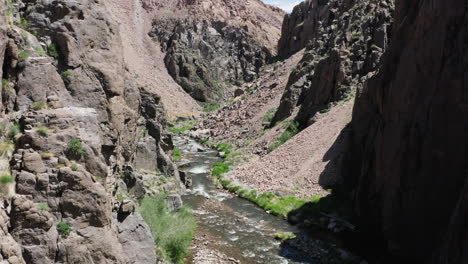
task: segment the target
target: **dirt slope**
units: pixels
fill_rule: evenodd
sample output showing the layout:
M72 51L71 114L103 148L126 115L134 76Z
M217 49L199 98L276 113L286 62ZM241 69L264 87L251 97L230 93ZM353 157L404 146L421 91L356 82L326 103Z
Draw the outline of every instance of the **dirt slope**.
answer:
M164 65L164 54L161 50L159 44L154 41L148 34L151 30L151 25L155 14L143 8L140 1L136 0L123 1L115 0L109 0L107 4L110 8L115 20L119 23L123 44L124 58L129 68L129 71L134 74L135 80L139 85L144 87L153 86L154 91L161 96L162 101L170 115L184 115L188 113L198 112L200 108L196 101L185 92L173 79L168 73Z
M352 102L346 102L335 107L328 113L319 115L316 122L271 153L264 157L239 167L232 172L228 176L263 192L278 192L282 194L292 194L304 197L316 194L325 194L324 186L330 186L340 180L338 176L339 170L334 163L336 160L341 159L345 144L342 133L343 128L350 122L352 110Z

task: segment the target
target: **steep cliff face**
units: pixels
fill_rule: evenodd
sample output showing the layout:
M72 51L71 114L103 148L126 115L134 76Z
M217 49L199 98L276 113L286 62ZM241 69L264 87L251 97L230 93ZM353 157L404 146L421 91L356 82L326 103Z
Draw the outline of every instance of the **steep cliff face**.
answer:
M390 48L385 56L380 72L358 91L352 123L352 145L349 151L349 167L346 171L347 184L351 186L357 212L364 228L380 237L393 254L410 263L468 263L467 188L468 184L466 154L468 123L466 119L466 85L468 20L466 1L459 0L437 1L397 1L394 27Z
M228 95L232 95L233 86L252 81L258 76L260 69L276 55L276 44L279 38L281 21L283 12L278 9L264 4L258 0L246 0L228 1L224 0L208 1L192 1L180 0L176 3L161 1L146 1L145 6L156 14L153 26L152 36L161 44L162 49L166 51L165 64L170 74L191 96L200 101L207 102L217 101Z
M392 23L393 1L306 1L296 7L291 15L287 16L283 28L283 36L279 46L279 53L290 54L305 45L296 43L306 37L309 42L304 57L290 76L279 107L272 121L272 125L289 117L298 109L296 119L304 128L313 123L315 114L319 111L327 111L334 102L345 99L351 96L357 87L360 87L369 76L378 69L380 58L388 44L389 29ZM292 41L291 47L285 44L286 38ZM301 37L295 35L305 35Z
M306 0L295 6L291 14L286 14L283 21L281 38L278 43L278 53L281 58L286 58L307 46L308 42L317 37L318 30L322 23L329 15L329 11L327 7L326 1L314 0Z
M160 96L147 87L139 87L133 80L134 76L128 71L122 52L123 46L119 30L104 1L22 1L8 2L8 12L0 15L1 19L7 19L12 23L0 23L0 57L2 61L2 130L0 136L2 151L0 166L2 181L0 185L1 200L0 225L2 236L0 244L0 260L11 263L154 263L156 259L154 242L147 226L138 214L134 214L135 206L129 197L139 198L148 193L156 193L166 187L148 188L159 178L165 178L171 190L182 190L177 169L165 152L171 151L171 139L165 132L166 118ZM121 195L123 199L114 198L116 194ZM1 3L2 12L6 6Z

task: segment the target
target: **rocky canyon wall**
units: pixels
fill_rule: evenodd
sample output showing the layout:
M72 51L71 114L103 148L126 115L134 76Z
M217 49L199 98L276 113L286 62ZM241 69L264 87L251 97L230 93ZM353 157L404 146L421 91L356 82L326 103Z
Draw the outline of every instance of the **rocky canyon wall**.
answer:
M285 55L293 53L302 48L306 47L304 56L290 76L279 106L272 121L272 126L281 121L291 116L304 128L313 123L315 114L320 111L328 111L335 102L352 97L354 91L364 83L366 79L377 71L380 64L380 59L388 44L388 39L393 20L392 15L394 7L393 1L312 1L308 0L302 3L294 9L293 13L287 16L283 25L283 34L279 44L279 53ZM306 44L304 38L308 38Z
M214 1L180 1L176 4L172 3L146 1L147 9L154 9L157 15L153 23L153 30L151 34L166 53L165 64L172 77L195 99L204 102L215 102L233 95L233 88L245 82L249 82L257 78L261 68L270 61L276 54L276 44L279 38L281 22L284 13L278 9L264 4L258 0L239 0L233 1L218 0Z
M466 95L468 15L467 4L464 0L406 1L397 0L394 26L391 43L379 73L358 90L352 124L352 143L349 151L349 165L345 172L345 180L350 189L363 230L379 237L389 251L402 263L468 263L468 204L467 149L468 143L466 113L467 100Z
M166 114L160 98L154 91L137 85L128 71L122 52L122 42L119 30L104 1L10 1L0 3L0 60L2 64L1 151L0 166L2 181L0 188L0 261L8 263L154 263L157 259L154 242L148 227L135 211L135 199L144 195L167 191L176 193L183 189L176 167L166 153L172 151L171 138L166 132ZM155 184L163 179L164 185Z

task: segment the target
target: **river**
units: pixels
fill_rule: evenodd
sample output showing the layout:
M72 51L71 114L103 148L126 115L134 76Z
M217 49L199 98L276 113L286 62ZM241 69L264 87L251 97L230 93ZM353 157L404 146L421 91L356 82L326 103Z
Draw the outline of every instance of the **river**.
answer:
M183 198L184 203L192 208L198 220L198 233L208 238L205 243L213 249L240 263L269 263L273 264L286 263L314 263L297 251L284 245L274 239L274 233L297 232L296 228L283 219L270 215L250 202L215 187L209 172L213 164L222 160L218 156L218 152L207 148L186 137L175 137L174 144L183 152L183 158L178 164L180 170L192 177L192 187Z

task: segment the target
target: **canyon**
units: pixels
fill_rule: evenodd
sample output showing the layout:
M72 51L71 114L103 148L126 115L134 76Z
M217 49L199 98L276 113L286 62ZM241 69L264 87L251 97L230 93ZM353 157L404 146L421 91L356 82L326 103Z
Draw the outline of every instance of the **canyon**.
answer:
M435 1L369 0L305 0L289 13L258 0L80 0L2 0L0 4L0 72L2 76L0 114L0 263L371 263L420 263L429 264L468 263L468 181L465 157L467 123L463 120L468 26L466 2L459 0Z

